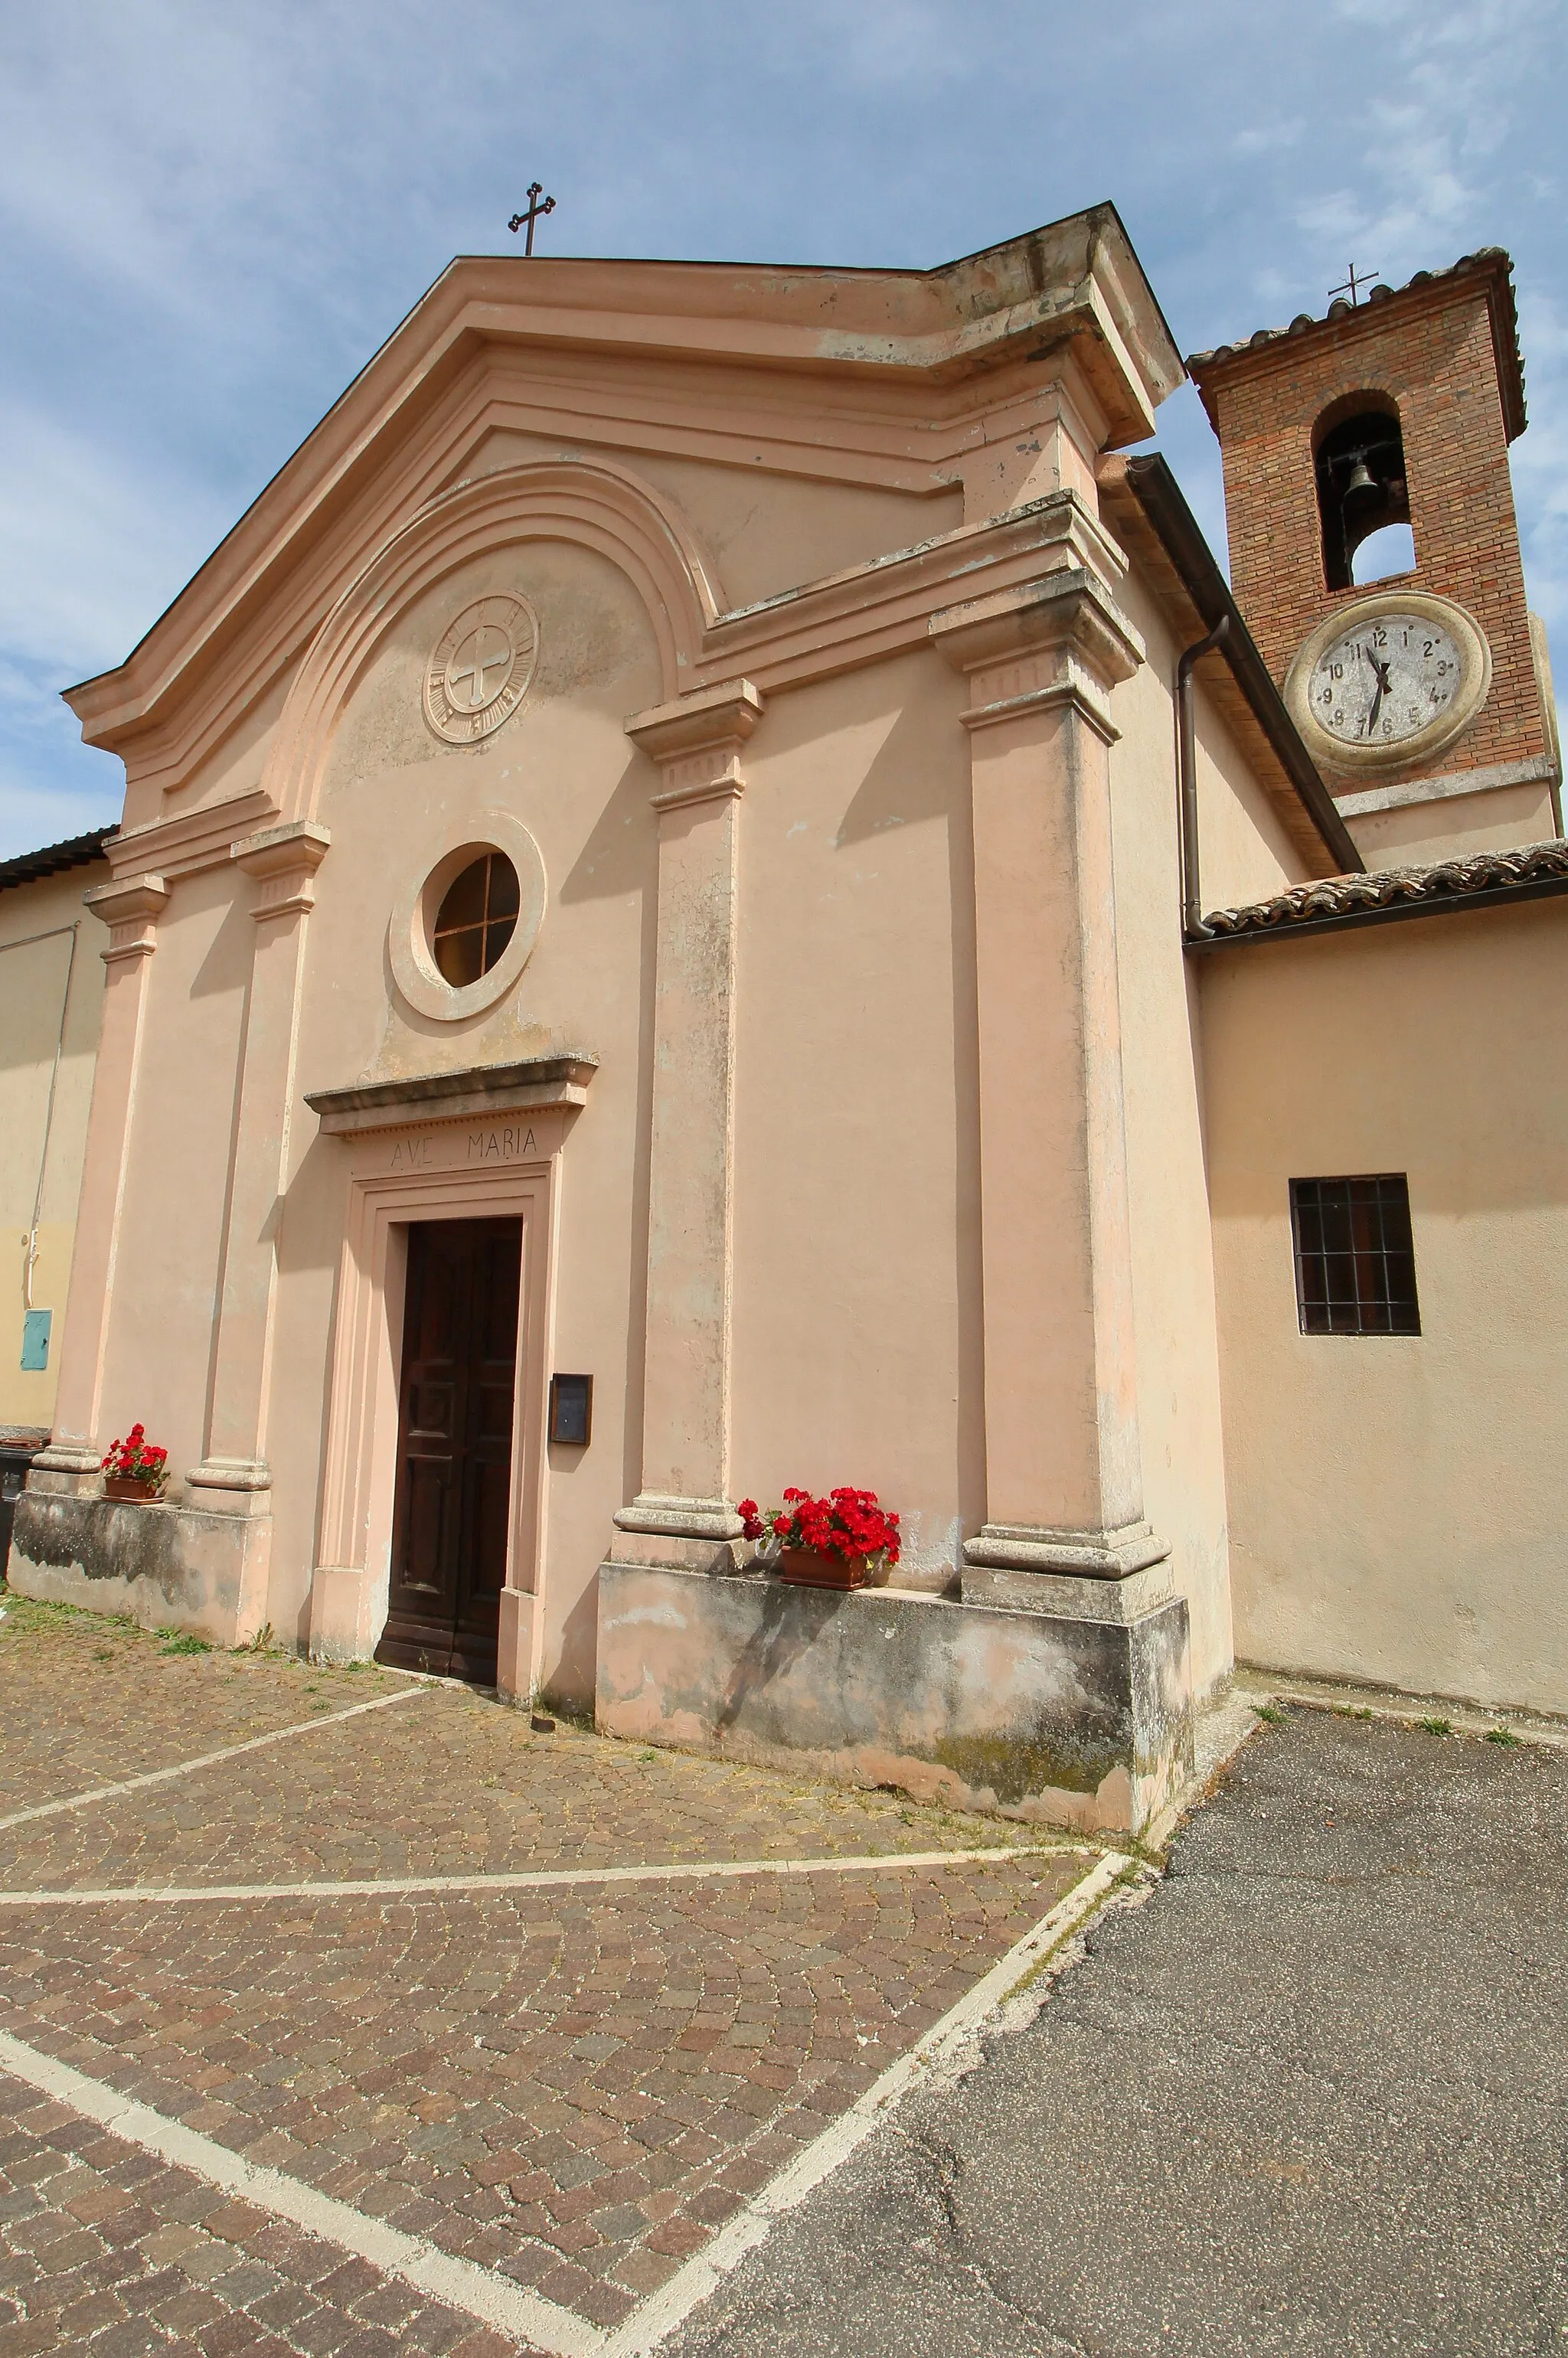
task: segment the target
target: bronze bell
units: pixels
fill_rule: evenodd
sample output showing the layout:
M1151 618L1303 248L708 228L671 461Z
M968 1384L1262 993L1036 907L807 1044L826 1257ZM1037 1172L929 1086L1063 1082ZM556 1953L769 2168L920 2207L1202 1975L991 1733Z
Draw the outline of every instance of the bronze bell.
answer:
M1368 492L1376 493L1379 488L1367 467L1365 455L1357 458L1343 495L1346 503L1353 498L1358 498Z

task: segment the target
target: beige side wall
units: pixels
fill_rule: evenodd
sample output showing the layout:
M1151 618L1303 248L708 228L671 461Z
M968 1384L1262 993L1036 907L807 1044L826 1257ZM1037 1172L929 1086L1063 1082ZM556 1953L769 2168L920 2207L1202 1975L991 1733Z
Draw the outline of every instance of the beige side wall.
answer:
M213 1318L237 1089L238 1063L254 935L247 897L228 870L209 870L176 882L158 921L137 1072L115 1265L114 1302L105 1357L103 1413L105 1444L142 1421L151 1439L170 1449L171 1497L185 1498L184 1474L201 1461L212 1362Z
M1140 1420L1147 1516L1171 1543L1177 1586L1190 1600L1195 1692L1201 1693L1228 1671L1232 1656L1217 1323L1201 1116L1202 1076L1195 984L1182 949L1173 731L1173 674L1178 651L1154 604L1130 580L1122 600L1147 643L1149 664L1117 693L1113 711L1123 734L1113 752L1112 797ZM1206 905L1270 893L1300 877L1301 862L1266 796L1199 690L1195 710Z
M0 1424L47 1429L51 1422L104 979L100 952L107 938L104 928L82 908L82 892L107 878L107 863L100 861L0 892ZM70 962L70 975L62 1056L49 1138L32 1303L53 1311L49 1365L42 1372L20 1369L27 1248L44 1152L49 1089ZM39 933L54 936L26 946L5 947ZM74 961L69 930L78 925Z
M1280 1668L1568 1713L1568 1571L1565 1567L1563 1430L1568 1346L1568 903L1553 901L1207 954L1201 962L1206 1086L1238 1656ZM1409 1174L1422 1333L1419 1337L1307 1337L1299 1334L1287 1194L1292 1175Z
M1368 869L1431 863L1553 838L1557 832L1549 786L1538 782L1347 817L1347 824Z

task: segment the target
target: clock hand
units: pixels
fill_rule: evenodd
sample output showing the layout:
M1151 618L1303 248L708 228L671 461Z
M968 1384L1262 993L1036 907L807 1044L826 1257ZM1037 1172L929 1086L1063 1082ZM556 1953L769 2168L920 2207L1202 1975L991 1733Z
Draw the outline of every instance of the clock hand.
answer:
M1384 670L1368 648L1363 645L1363 653L1373 668L1377 686L1367 725L1368 736L1376 724L1386 687Z

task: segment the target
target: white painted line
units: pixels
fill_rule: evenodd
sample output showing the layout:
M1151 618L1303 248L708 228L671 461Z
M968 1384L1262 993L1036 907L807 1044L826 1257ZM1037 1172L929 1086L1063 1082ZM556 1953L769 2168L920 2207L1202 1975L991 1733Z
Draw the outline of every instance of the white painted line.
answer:
M408 2282L421 2291L560 2358L593 2358L604 2346L601 2331L574 2313L501 2275L453 2255L276 2170L258 2164L0 2031L0 2069L123 2139Z
M600 2342L600 2358L643 2358L718 2288L719 2282L763 2241L775 2220L795 2208L843 2163L888 2116L914 2082L959 2046L1096 1907L1131 1861L1108 1852L1093 1869L847 2112L819 2135L665 2285Z
M127 1904L188 1904L359 1898L436 1897L585 1886L639 1884L661 1881L892 1871L1065 1855L1060 1843L900 1854L509 1871L455 1876L319 1880L277 1884L168 1887L148 1886L70 1889L0 1890L0 1908L80 1907Z
M422 1682L352 1706L268 1733L200 1757L65 1798L34 1805L0 1818L0 1831L61 1812L77 1810L125 1794L157 1785L297 1736L340 1724L359 1714L384 1708L425 1691Z
M498 2273L457 2257L267 2166L251 2163L226 2147L0 2031L0 2070L124 2140L309 2233L556 2358L643 2358L715 2290L722 2278L764 2239L774 2221L796 2206L848 2158L920 2078L951 2055L1089 1913L1131 1862L1110 1852L856 2103L810 2144L663 2288L610 2333ZM769 1871L809 1871L818 1866L884 1866L879 1860L765 1863ZM991 1856L1044 1855L1034 1851L901 1855L898 1865Z

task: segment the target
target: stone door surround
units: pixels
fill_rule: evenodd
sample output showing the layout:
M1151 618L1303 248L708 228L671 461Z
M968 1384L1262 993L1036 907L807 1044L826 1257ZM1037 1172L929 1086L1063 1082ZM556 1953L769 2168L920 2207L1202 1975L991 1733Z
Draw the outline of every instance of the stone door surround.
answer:
M341 1139L349 1167L342 1247L335 1296L322 1499L310 1603L310 1652L320 1659L347 1660L369 1654L384 1617L394 1495L407 1229L415 1221L513 1216L523 1219L523 1254L507 1576L502 1602L498 1682L503 1693L526 1698L538 1680L545 1559L545 1441L554 1282L553 1259L562 1145L597 1065L591 1055L575 1054L308 1094L324 1135Z

